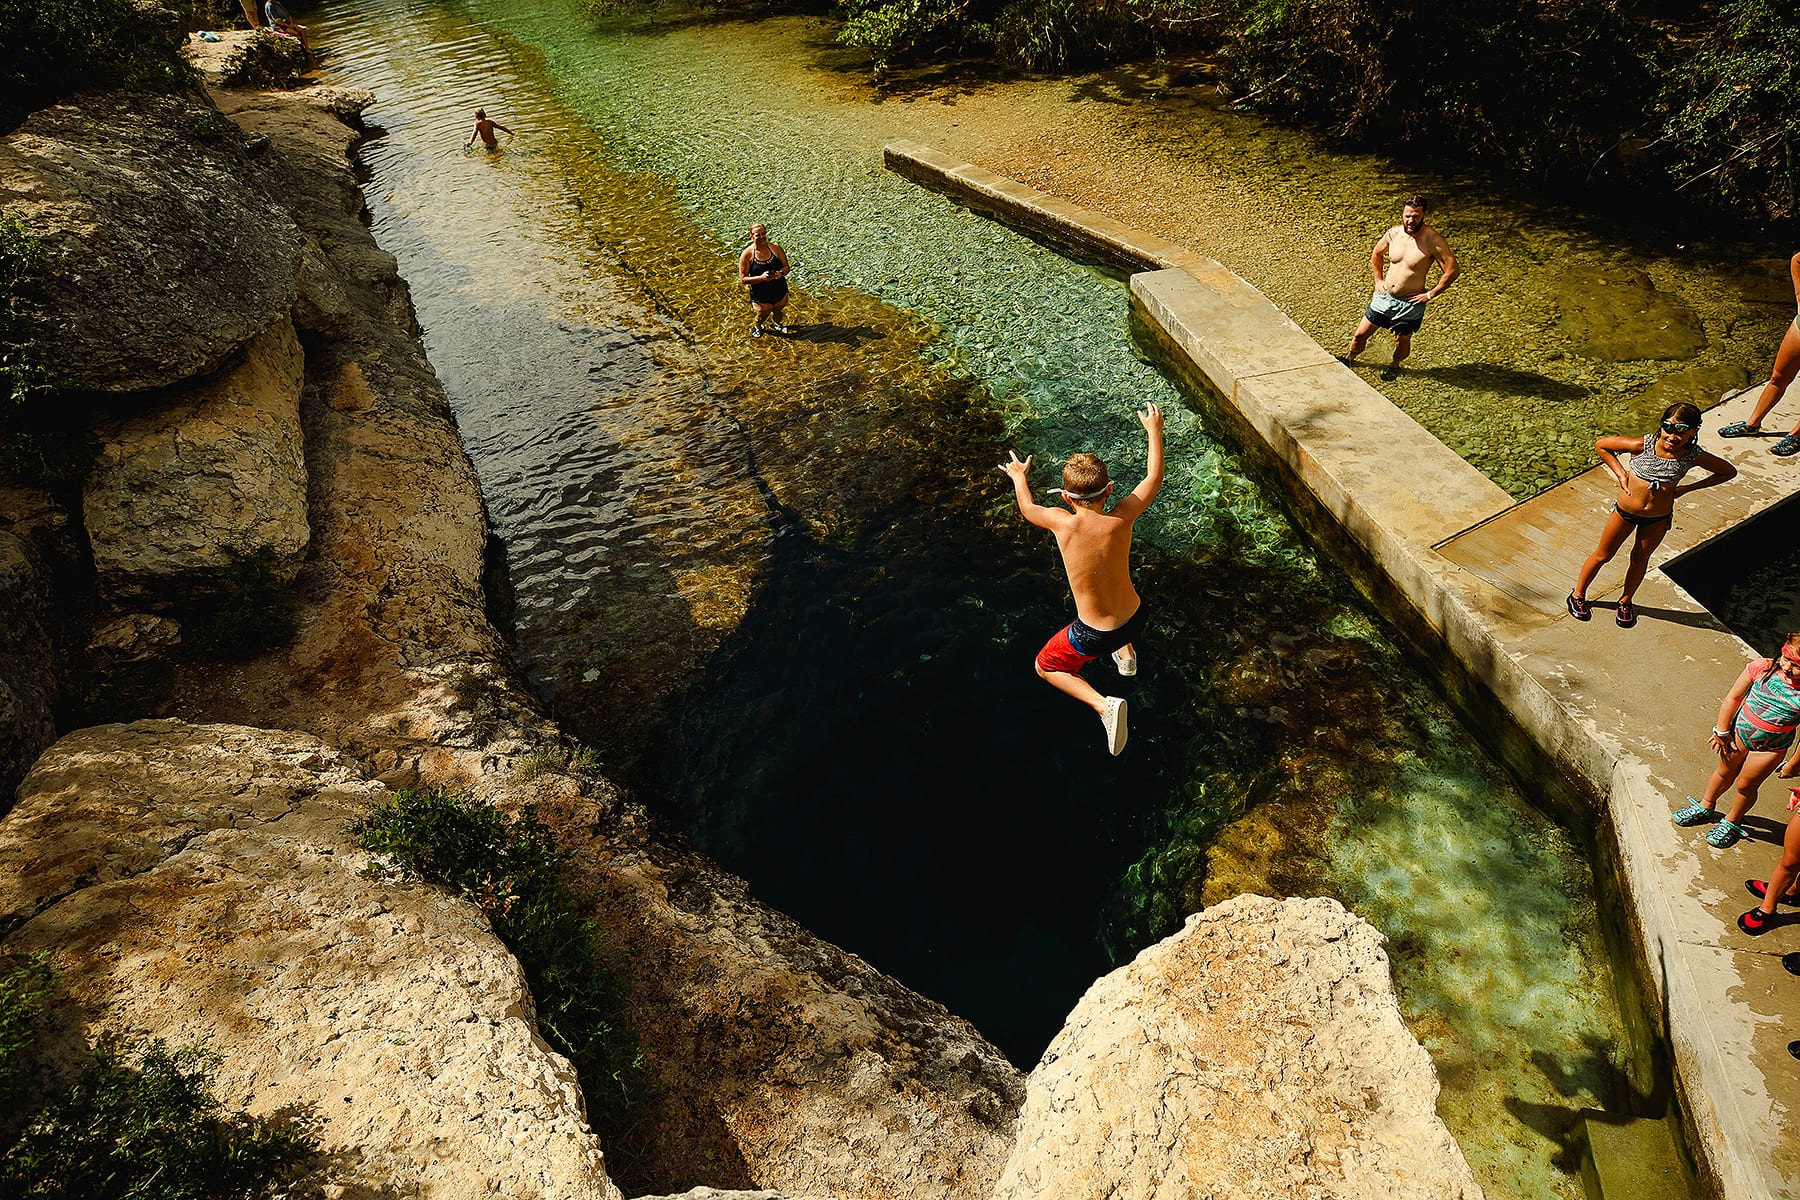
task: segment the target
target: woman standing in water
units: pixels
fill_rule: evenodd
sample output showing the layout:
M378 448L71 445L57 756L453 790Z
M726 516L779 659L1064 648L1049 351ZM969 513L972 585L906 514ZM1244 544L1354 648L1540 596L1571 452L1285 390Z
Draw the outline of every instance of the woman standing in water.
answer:
M749 285L749 297L755 313L755 319L750 333L752 337L762 337L765 320L773 316L770 326L778 333L787 333L788 329L782 322L789 289L786 279L790 266L782 246L768 240L765 225L758 223L750 227L751 240L742 253L739 262L740 282Z
M1733 465L1700 449L1697 437L1702 413L1691 403L1670 404L1661 416L1659 430L1639 437L1607 437L1595 442L1596 452L1617 480L1619 491L1596 548L1583 564L1566 602L1569 613L1581 622L1591 619L1586 592L1600 568L1612 559L1628 535L1636 534L1616 613L1616 624L1628 629L1637 623L1632 599L1647 570L1648 560L1671 526L1674 500L1682 494L1729 481L1738 473ZM1684 486L1678 482L1696 465L1709 472L1708 477ZM1620 454L1628 456L1628 466L1620 462Z
M1708 843L1723 850L1746 834L1740 823L1755 802L1761 783L1780 765L1779 777L1790 778L1795 763L1782 763L1795 743L1800 723L1800 632L1789 635L1775 657L1755 660L1747 666L1723 699L1709 744L1720 759L1700 799L1671 814L1677 826L1694 826L1713 819L1719 799L1735 781L1736 794L1729 812L1706 836Z
M1785 331L1777 352L1769 381L1764 387L1748 420L1733 423L1720 429L1719 436L1729 438L1755 436L1761 434L1761 422L1781 399L1788 387L1800 372L1800 254L1796 254L1789 264L1796 295L1796 316ZM1771 447L1771 453L1784 457L1800 453L1800 423Z

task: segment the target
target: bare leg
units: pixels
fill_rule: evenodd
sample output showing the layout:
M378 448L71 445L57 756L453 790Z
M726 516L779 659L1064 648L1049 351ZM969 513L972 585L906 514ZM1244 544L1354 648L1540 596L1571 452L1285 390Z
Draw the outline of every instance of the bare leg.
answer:
M1710 777L1700 802L1708 810L1715 811L1718 800L1737 777L1746 757L1746 752L1740 749L1730 750L1721 760Z
M1744 765L1738 775L1734 801L1725 819L1740 824L1742 819L1754 805L1760 785L1773 771L1784 756L1784 750L1750 752L1746 757Z
M1751 415L1745 423L1759 429L1762 421L1781 399L1788 387L1800 372L1800 330L1790 323L1778 348L1770 379L1761 392ZM1796 433L1800 435L1800 425L1796 425Z
M1410 354L1412 334L1397 334L1395 350L1390 364L1392 368L1397 368Z
M1105 698L1079 675L1070 672L1048 671L1033 664L1038 676L1065 694L1087 705L1098 715L1105 716Z
M1353 361L1361 354L1366 347L1370 337L1377 327L1365 317L1359 324L1354 333L1348 350L1345 356L1346 360Z
M1621 594L1621 603L1631 603L1646 573L1649 559L1670 528L1670 522L1665 522L1653 528L1642 526L1636 528L1637 536L1630 554L1628 567Z
M1777 903L1784 900L1792 902L1794 897L1789 894L1800 880L1800 816L1790 820L1785 833L1782 856L1768 883L1760 906L1767 915L1773 915Z
M1598 544L1580 569L1573 591L1575 598L1586 600L1586 591L1599 569L1613 557L1633 527L1615 512L1609 514Z

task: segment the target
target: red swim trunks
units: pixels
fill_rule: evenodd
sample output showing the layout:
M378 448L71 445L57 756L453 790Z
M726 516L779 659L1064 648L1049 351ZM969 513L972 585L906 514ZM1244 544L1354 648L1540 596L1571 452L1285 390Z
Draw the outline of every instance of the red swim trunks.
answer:
M1144 623L1144 609L1142 604L1125 623L1113 630L1096 630L1077 618L1052 637L1037 654L1036 662L1039 668L1046 671L1078 673L1089 663L1134 641L1141 631Z

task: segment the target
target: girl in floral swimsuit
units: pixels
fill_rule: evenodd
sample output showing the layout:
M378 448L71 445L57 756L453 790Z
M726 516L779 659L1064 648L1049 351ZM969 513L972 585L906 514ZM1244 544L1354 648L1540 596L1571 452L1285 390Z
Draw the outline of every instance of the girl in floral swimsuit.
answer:
M1594 552L1586 559L1566 603L1569 613L1581 622L1591 619L1586 591L1599 571L1616 553L1628 535L1636 534L1616 613L1617 625L1628 629L1637 622L1632 600L1647 571L1648 560L1671 526L1674 500L1680 495L1728 481L1736 476L1736 467L1700 449L1697 437L1702 415L1692 404L1676 403L1664 410L1658 431L1638 437L1607 437L1595 442L1596 451L1618 481L1619 493ZM1681 485L1679 480L1696 465L1710 474L1696 483ZM1629 469L1618 460L1620 453L1630 455Z
M1735 782L1736 794L1729 812L1706 836L1710 845L1726 849L1746 834L1740 823L1755 802L1760 784L1779 766L1781 779L1790 777L1795 764L1788 760L1800 726L1800 632L1788 636L1776 657L1751 661L1723 699L1710 743L1720 760L1699 802L1692 799L1671 817L1678 826L1693 826L1713 820L1719 798Z

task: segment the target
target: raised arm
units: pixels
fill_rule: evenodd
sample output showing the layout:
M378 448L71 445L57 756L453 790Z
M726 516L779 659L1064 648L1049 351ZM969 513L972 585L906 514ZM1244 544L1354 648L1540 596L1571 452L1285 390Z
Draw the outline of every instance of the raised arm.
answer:
M1014 486L1015 498L1022 515L1027 522L1042 528L1053 529L1070 514L1038 504L1033 499L1027 477L1032 459L1029 455L1021 462L1014 451L1009 451L1009 462L999 464L999 469L1011 478Z
M1113 507L1113 515L1129 520L1134 519L1146 509L1160 490L1164 475L1163 434L1163 418L1158 404L1150 403L1137 417L1145 429L1147 440L1147 467L1145 477L1130 494Z

